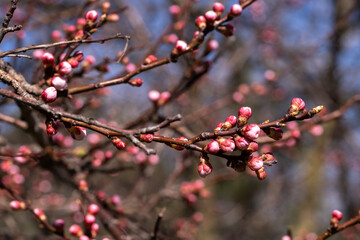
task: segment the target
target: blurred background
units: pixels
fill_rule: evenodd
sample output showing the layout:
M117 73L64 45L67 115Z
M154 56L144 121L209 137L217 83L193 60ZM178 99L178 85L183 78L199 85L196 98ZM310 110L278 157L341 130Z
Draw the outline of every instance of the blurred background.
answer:
M337 209L343 212L345 220L356 216L359 210L360 178L360 145L359 105L354 104L338 118L318 124L306 122L292 123L283 128L287 138L275 143L262 138L259 152L272 151L278 161L276 165L266 168L267 178L261 182L251 173L238 173L227 167L224 159L211 156L210 160L214 168L213 173L201 182L196 170L199 156L196 152L175 150L163 144L155 143L148 144L158 152L159 163L145 166L138 163L145 156L132 148L119 152L103 137L88 130L87 140L59 145L53 143L54 149L65 152L62 161L75 165L88 160L92 166L131 166L128 170L113 173L94 171L86 175L91 192L104 191L109 198L115 195L121 197L121 214L116 216L125 232L135 239L145 239L146 233L151 233L160 209L167 208L160 228L160 239L279 239L290 230L294 239L314 239L328 228L332 210ZM242 15L231 21L235 29L233 36L227 37L216 31L211 32L196 53L190 53L180 58L178 62L164 65L138 75L144 82L140 89L123 84L79 95L61 102L61 107L67 111L81 114L126 128L136 128L153 125L165 117L181 113L183 120L161 131L160 135L172 137L184 136L190 138L204 131L211 131L229 115L236 115L240 106L249 106L254 111L250 123L278 120L285 114L293 97L301 97L309 108L325 105L323 116L337 110L360 91L360 2L355 0L333 1L284 0L257 0L243 11ZM196 29L194 22L196 18L212 8L214 1L112 0L110 11L120 18L116 21L107 23L92 35L92 39L100 39L120 33L131 36L126 56L120 65L114 62L124 48L126 42L122 39L79 46L85 57L92 55L96 58L95 67L81 75L75 71L68 87L73 87L116 78L140 65L149 53L160 59L169 55L174 46L174 38L190 42ZM31 161L22 165L10 157L0 156L2 182L10 185L35 206L42 208L48 216L50 222L57 218L64 218L67 226L82 222L83 216L77 203L80 196L77 190L50 171ZM87 10L94 9L100 13L102 1L20 0L11 23L24 25L22 31L7 34L0 46L1 51L37 44L54 42L53 31L58 30L63 40L68 30ZM8 205L10 199L0 191L0 235L2 239L59 239L54 235L41 230L28 212L12 212ZM43 151L31 135L3 120L0 124L2 143L0 151L16 153L22 145L29 146L34 153ZM41 78L41 60L5 57L8 62L31 83L37 83ZM147 97L150 90L172 93L171 101L157 109ZM1 97L0 113L16 118L21 116L16 104ZM356 226L330 238L351 240L360 239L360 227ZM184 189L188 183L197 183L201 191L197 191L195 201L184 198ZM10 1L0 0L0 14L5 17ZM236 1L219 1L225 5L225 14ZM173 5L180 6L180 14L171 13L168 8ZM112 152L114 156L108 161L103 161L106 151ZM13 172L5 169L8 164L17 166ZM110 236L102 226L99 236ZM70 176L76 179L81 172L74 175L64 173L63 178Z

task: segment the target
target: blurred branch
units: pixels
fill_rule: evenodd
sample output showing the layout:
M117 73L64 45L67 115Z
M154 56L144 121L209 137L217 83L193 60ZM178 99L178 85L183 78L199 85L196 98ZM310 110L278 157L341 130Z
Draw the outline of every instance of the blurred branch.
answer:
M23 27L20 25L15 25L12 27L8 27L11 20L16 9L16 7L18 0L11 0L11 4L10 8L7 13L4 19L2 24L2 28L0 28L0 43L1 43L6 34L10 32L14 32L19 30Z

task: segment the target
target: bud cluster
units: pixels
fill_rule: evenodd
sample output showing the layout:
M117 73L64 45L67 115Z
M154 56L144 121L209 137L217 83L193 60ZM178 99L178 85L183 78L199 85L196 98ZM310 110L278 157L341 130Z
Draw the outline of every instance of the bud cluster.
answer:
M205 188L205 183L201 180L197 180L193 182L183 182L180 187L180 193L182 198L187 201L187 203L191 206L192 206L196 203L199 198L206 198L210 196L210 192L209 190Z

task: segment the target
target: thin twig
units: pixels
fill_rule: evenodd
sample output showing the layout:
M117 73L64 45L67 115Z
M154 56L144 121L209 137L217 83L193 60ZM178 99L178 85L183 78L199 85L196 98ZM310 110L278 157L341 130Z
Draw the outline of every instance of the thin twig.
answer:
M165 206L164 208L162 208L158 214L158 215L154 228L153 233L152 231L151 236L150 240L155 240L157 239L157 235L159 230L161 221L166 210Z
M24 52L31 50L40 49L45 49L49 48L63 45L67 45L77 43L83 44L98 43L103 43L106 41L116 39L126 39L130 38L130 37L126 35L116 34L116 35L109 37L100 39L88 40L78 39L80 40L74 40L64 41L48 44L44 44L29 46L12 50L7 51L0 53L0 58L2 58L10 54L14 54Z

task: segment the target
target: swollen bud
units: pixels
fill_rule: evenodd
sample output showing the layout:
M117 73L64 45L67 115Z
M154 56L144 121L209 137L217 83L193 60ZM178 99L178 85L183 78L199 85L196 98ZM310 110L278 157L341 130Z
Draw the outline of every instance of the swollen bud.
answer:
M256 124L249 124L241 129L242 134L247 138L254 140L259 137L260 133L260 127Z
M247 123L248 119L252 116L252 109L249 107L241 107L238 111L238 118L237 123L239 127L243 126Z
M16 201L18 200L14 200L9 203L9 204L12 210L22 210L26 209L26 204L24 202Z
M64 231L65 221L62 219L56 219L53 224L53 226L56 230L57 233L63 233Z
M48 136L53 136L58 132L58 128L57 124L52 120L54 119L46 119L45 123L46 127L46 131Z
M45 88L40 96L42 100L46 103L50 103L55 101L57 97L57 89L56 91L55 87L47 87L49 88Z
M208 158L206 157L200 156L200 162L197 169L200 176L204 178L205 177L209 175L212 171L212 165L210 163Z
M87 192L88 190L88 185L86 181L84 180L80 180L78 184L78 189L83 192Z
M305 102L300 98L293 98L291 102L291 104L288 110L288 114L291 116L296 116L301 111L305 108Z
M33 213L42 221L46 221L46 216L42 210L38 208L34 208L36 209L33 209Z
M256 171L262 168L263 166L263 160L261 158L257 157L252 157L248 162L247 164L250 169L254 171Z
M216 13L218 18L219 18L224 10L225 9L223 4L219 2L215 2L213 5L213 9Z
M150 55L146 57L144 61L144 65L147 65L152 63L156 61L157 61L157 60L156 56L152 55Z
M210 23L212 23L217 19L217 15L214 11L210 10L211 11L207 11L204 16L205 16L206 21Z
M65 78L62 76L54 76L51 80L51 86L55 87L58 90L63 90L63 89L67 88L67 82L66 78Z
M129 80L129 82L128 82L131 86L138 87L142 86L143 82L144 81L140 78L137 78Z
M220 137L222 138L218 138L217 140L222 151L226 152L230 152L234 151L235 147L235 143L231 138L227 139Z
M84 127L78 126L70 126L72 127L68 128L67 129L71 135L72 138L76 140L80 140L79 141L84 139L85 138L87 133L86 134L86 129Z
M114 137L111 139L113 144L116 148L120 150L125 148L126 145L125 142L123 142L120 138L116 137Z
M49 53L50 52L45 52L42 56L42 60L44 65L46 66L50 66L54 64L55 60L53 54Z
M211 154L215 154L219 152L220 148L219 143L216 141L214 140L209 143L210 144L205 145L204 150L206 152Z
M236 116L232 115L231 115L227 117L224 123L221 128L223 129L221 130L228 130L236 126L237 122L237 120Z
M58 70L59 74L63 76L63 75L67 75L68 74L72 71L72 67L70 63L66 61L61 61L63 62L60 62L58 66Z
M241 5L237 4L236 4L232 5L232 6L230 10L229 16L234 17L240 15L242 13L242 9Z
M242 151L247 150L251 141L248 139L244 137L237 135L234 136L234 137L236 148L237 149Z
M154 137L154 135L152 134L142 134L139 136L139 140L143 142L149 143L152 142L152 141Z
M338 219L336 220L341 221L343 217L343 215L341 211L337 210L333 210L332 215L332 217Z
M198 16L195 20L195 24L198 28L202 30L206 28L206 19L205 17L201 15L202 16Z
M179 40L178 40L175 45L175 49L179 52L177 53L182 53L186 51L187 49L187 43L185 41Z
M255 171L257 176L259 180L264 180L266 177L267 176L265 171L264 167L260 168L259 170Z
M83 235L83 231L79 225L75 224L74 224L70 226L69 230L70 234L74 236L79 237Z
M90 22L95 22L98 17L98 13L94 10L92 10L88 11L85 15L85 19Z

